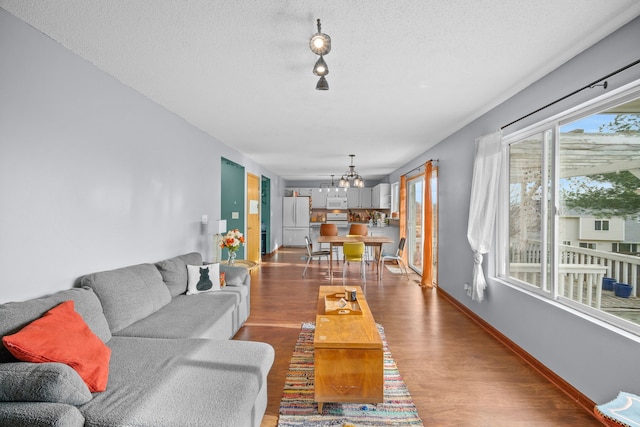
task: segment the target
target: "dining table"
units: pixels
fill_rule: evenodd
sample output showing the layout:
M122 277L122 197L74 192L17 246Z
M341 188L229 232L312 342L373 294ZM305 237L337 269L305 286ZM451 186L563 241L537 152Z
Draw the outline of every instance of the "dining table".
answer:
M341 235L337 236L319 236L317 240L320 243L330 243L329 260L329 272L331 282L333 282L333 246L342 246L347 242L362 242L366 246L374 247L374 255L377 277L380 280L381 257L382 245L386 243L391 243L395 242L389 237L376 235L376 236Z

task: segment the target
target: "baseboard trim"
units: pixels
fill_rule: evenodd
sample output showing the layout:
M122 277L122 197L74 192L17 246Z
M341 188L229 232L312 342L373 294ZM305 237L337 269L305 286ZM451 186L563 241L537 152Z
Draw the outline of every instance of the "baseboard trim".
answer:
M593 410L595 403L586 396L531 355L468 308L445 291L438 287L437 292L458 309L477 324L484 330L519 357L544 377L595 418Z

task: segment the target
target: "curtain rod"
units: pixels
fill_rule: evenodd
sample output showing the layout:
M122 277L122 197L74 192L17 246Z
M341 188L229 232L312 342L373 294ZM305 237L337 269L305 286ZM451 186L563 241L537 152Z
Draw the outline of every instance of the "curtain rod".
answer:
M605 81L601 84L597 84L604 80L628 69L640 63L640 58L632 63L629 64L607 75L602 77L595 81L581 88L576 90L569 94L555 100L546 105L515 120L501 127L502 130L516 123L537 113L562 101L572 96L573 96L586 89L593 88L596 86L603 86L603 89L607 90L607 82Z
M420 169L420 168L424 167L424 164L422 164L418 166L401 175L401 176L405 176L416 170ZM426 161L429 162L439 162L439 159L430 159Z

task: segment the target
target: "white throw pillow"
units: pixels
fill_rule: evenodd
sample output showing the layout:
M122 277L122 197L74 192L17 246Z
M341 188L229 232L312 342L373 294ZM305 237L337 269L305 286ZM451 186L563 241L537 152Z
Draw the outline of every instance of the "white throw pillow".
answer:
M220 290L219 263L213 263L215 264L199 265L187 265L188 275L187 295L192 295L204 292L215 291Z

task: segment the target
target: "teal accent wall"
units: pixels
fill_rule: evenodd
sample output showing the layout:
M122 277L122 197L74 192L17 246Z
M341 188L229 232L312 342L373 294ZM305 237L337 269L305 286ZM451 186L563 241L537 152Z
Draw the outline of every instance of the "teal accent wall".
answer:
M244 233L245 227L245 168L238 164L223 157L221 159L221 219L227 220L227 230L238 229ZM245 259L245 248L241 247L237 253L238 259ZM227 259L228 255L228 251L223 248L222 255L222 260ZM232 219L234 211L238 213L237 219Z

